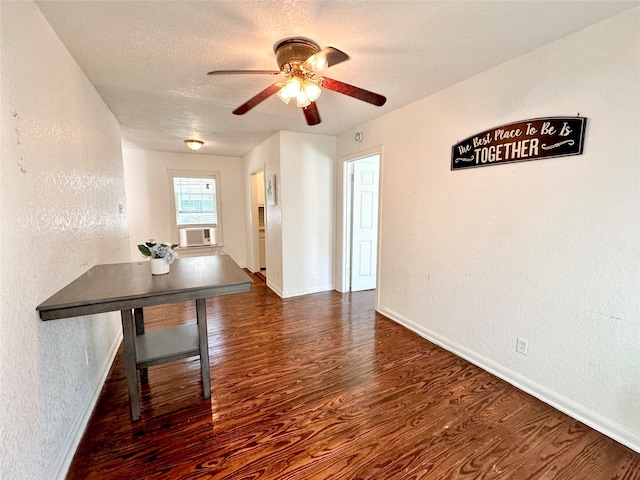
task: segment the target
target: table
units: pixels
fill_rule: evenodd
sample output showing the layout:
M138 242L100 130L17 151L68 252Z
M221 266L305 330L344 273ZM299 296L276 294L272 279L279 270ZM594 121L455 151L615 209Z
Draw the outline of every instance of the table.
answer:
M97 265L36 307L43 321L89 315L119 310L121 314L124 346L124 362L130 400L131 417L133 421L140 419L140 406L137 370L141 370L141 378L145 381L147 367L199 355L204 398L210 398L210 380L206 310L206 298L249 291L252 279L227 255L175 259L169 273L164 275L151 275L149 261ZM143 307L182 302L195 299L197 324L187 324L144 333Z

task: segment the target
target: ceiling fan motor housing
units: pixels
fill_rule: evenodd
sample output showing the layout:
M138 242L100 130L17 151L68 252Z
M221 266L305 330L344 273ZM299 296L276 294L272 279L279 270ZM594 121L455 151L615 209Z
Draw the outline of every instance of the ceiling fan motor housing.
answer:
M274 49L278 66L282 70L286 64L297 65L301 64L311 56L320 51L319 45L309 39L295 38L289 38L280 41L275 45Z

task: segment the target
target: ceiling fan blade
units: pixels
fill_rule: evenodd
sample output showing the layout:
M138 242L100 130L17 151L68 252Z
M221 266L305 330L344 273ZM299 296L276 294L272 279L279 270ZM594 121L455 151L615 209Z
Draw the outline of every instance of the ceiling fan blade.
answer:
M280 73L280 71L268 70L219 70L217 71L212 71L207 73L207 75L225 75L246 74L263 74L276 75Z
M332 79L324 77L320 77L319 82L320 86L328 89L369 103L378 106L384 105L386 101L386 97L370 91Z
M319 113L315 102L312 102L311 104L303 108L303 111L308 125L312 126L320 123L321 121Z
M303 67L307 69L316 72L327 68L348 60L350 57L345 53L333 47L326 47L308 58L303 64Z
M268 87L256 95L246 102L235 109L232 113L236 115L242 115L246 113L253 108L271 96L275 94L279 91L281 87L277 84L273 84Z

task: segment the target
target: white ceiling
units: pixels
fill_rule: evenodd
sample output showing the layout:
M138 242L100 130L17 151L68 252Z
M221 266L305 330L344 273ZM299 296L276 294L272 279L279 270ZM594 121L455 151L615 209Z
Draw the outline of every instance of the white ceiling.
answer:
M241 157L278 130L336 135L617 13L638 5L638 1L423 1L301 1L293 0L269 1L46 1L36 2L49 23L121 124L123 139L130 146L159 151L185 152L184 139L197 138L206 142L201 153ZM317 104L323 123L309 128L295 104L285 105L275 95L241 117L231 114L232 110L275 81L273 76L263 75L206 76L207 71L223 69L277 69L272 47L278 40L293 36L309 37L322 46L333 46L349 54L352 59L326 70L323 75L385 95L389 101L380 108L325 89Z

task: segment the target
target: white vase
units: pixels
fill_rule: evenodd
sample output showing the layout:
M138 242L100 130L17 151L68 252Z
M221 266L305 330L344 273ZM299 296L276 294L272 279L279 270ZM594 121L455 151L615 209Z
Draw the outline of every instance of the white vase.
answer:
M170 269L170 264L163 258L150 258L151 267L151 271L152 275L160 275L169 273Z

